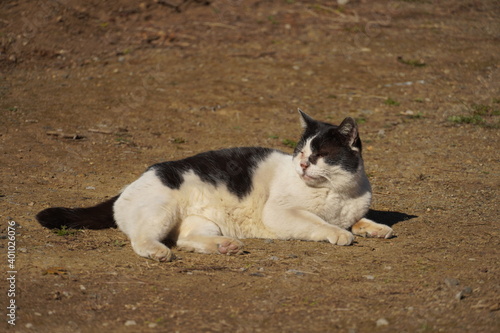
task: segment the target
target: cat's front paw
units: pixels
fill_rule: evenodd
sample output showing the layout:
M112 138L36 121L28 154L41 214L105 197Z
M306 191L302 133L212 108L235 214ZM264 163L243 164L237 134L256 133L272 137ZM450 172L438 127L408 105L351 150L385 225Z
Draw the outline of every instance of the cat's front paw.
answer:
M394 233L393 229L386 225L377 223L367 219L363 218L352 226L352 230L353 234L364 237L371 238L383 238L387 239L392 237Z
M175 257L172 252L168 247L161 243L157 241L151 240L146 240L144 241L132 241L132 246L134 250L138 255L152 259L161 262L165 262L172 261Z
M327 238L330 243L343 246L350 245L351 245L354 239L354 237L352 233L346 230L340 229L339 229L329 235Z
M160 262L169 262L175 259L175 257L171 250L167 247L166 246L163 248L157 248L156 252L152 252L148 255L151 259L156 260Z
M218 252L222 254L225 254L229 255L241 253L244 244L240 241L236 239L231 239L229 238L224 240L218 244Z

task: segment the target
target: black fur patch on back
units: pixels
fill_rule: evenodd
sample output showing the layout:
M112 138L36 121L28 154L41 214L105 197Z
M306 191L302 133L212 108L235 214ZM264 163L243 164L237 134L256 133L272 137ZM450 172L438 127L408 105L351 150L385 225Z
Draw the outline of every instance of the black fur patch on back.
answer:
M229 191L241 199L250 193L253 187L252 181L253 173L259 162L263 161L268 156L277 150L267 148L253 147L245 147L241 148L232 148L215 151L205 152L182 160L159 163L152 166L147 170L155 170L157 175L165 185L172 189L179 189L184 181L183 174L191 170L203 181L215 186L222 184L226 185Z

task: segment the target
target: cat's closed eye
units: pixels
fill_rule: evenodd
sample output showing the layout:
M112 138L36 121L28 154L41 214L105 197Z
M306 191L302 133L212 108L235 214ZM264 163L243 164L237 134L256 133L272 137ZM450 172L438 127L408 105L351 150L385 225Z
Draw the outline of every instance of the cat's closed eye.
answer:
M322 151L323 152L319 152L311 154L311 157L320 158L320 157L324 157L328 156L328 152Z

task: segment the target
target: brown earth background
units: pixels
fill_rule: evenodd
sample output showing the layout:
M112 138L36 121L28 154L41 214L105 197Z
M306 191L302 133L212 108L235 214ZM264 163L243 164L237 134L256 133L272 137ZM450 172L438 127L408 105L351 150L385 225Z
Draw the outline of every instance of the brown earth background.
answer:
M21 332L500 332L500 299L499 232L500 2L492 0L435 1L431 0L350 1L340 6L337 1L257 0L169 1L75 1L5 1L0 1L0 199L2 287L0 297L1 331ZM326 243L291 241L247 240L244 256L202 255L174 250L179 259L170 263L159 263L135 256L126 237L119 230L54 232L40 227L33 216L40 210L52 206L88 207L112 196L154 162L186 157L207 150L236 146L268 146L289 152L300 134L297 107L320 119L338 124L347 115L357 119L364 144L365 165L374 189L373 218L394 227L397 237L387 240L357 238L353 246L339 247ZM15 221L15 261L9 262L9 221ZM7 323L10 301L15 300L15 326ZM6 280L14 274L15 284Z

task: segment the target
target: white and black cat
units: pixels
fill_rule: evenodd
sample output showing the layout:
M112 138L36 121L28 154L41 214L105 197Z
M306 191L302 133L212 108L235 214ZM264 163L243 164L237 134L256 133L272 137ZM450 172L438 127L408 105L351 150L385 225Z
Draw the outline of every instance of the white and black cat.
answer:
M161 163L150 166L141 177L129 185L118 195L99 205L88 208L49 208L40 212L36 217L42 225L49 228L61 227L99 229L117 226L130 238L133 249L138 255L168 262L173 256L165 241L175 242L180 249L204 253L236 254L242 251L243 243L238 239L245 238L294 239L314 241L325 241L339 245L348 245L353 242L354 234L369 237L390 238L393 232L391 228L364 218L369 208L371 200L371 187L364 170L361 144L356 123L352 118L347 118L338 126L315 120L299 110L304 132L292 156L270 148L253 147L235 148L206 152L181 160Z

